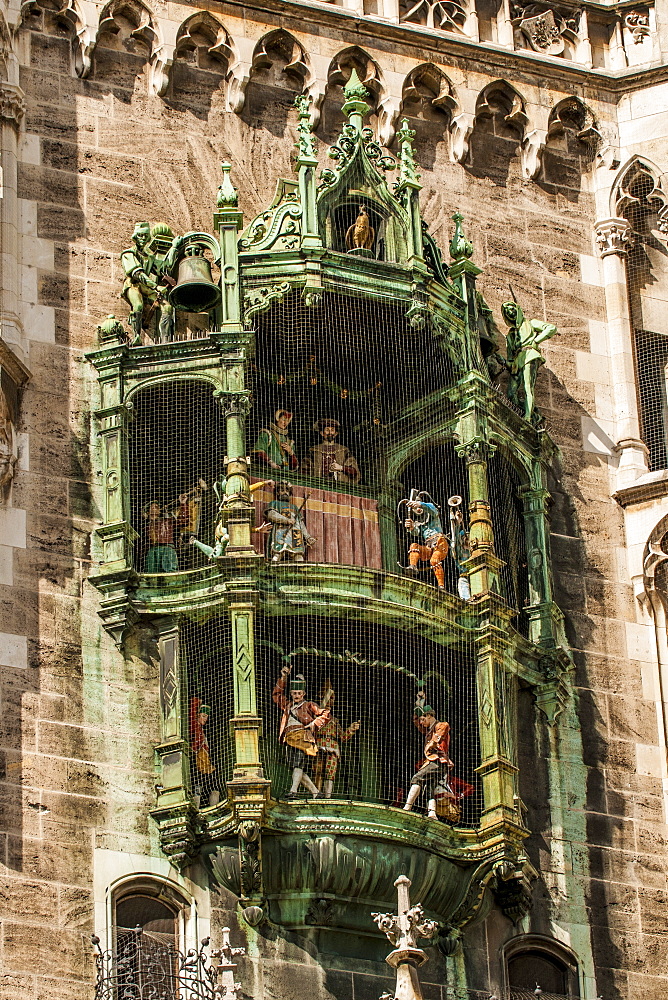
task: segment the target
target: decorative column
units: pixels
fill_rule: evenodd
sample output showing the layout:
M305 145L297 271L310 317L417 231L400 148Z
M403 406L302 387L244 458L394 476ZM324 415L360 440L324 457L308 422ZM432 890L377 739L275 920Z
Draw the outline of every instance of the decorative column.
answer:
M306 262L306 281L301 295L308 306L316 306L320 304L322 293L321 260L324 250L318 228L317 207L317 185L316 172L318 164L316 149L316 143L311 124L311 111L312 97L299 94L294 103L298 111L298 123L297 160L299 183L300 202L302 207L301 230L301 250Z
M501 5L497 14L497 39L499 44L514 50L514 31L512 23L512 18L510 6L510 0L503 0Z
M400 20L399 4L398 0L381 0L379 15L385 19L393 23L398 24Z
M466 22L463 29L466 35L476 42L479 42L479 20L476 5L476 0L469 0Z
M592 68L593 64L591 40L589 35L588 16L587 7L582 7L580 14L580 19L578 31L579 39L576 55L577 61L588 68Z
M251 520L253 513L253 503L250 495L249 458L246 454L245 437L245 420L251 408L250 393L243 388L236 388L235 382L243 386L243 365L235 365L227 370L229 391L216 394L225 415L227 448L224 461L226 469L226 480L224 507L227 512L227 528L230 539L226 552L227 556L243 556L257 558L251 540Z
M458 211L451 216L455 224L455 230L448 248L452 259L447 275L456 287L465 305L464 316L465 321L464 370L468 373L478 372L487 373L480 346L480 339L478 329L478 310L476 286L477 277L481 274L481 269L470 260L473 254L473 245L465 236L463 229L463 216Z
M23 346L23 329L20 316L19 243L18 221L19 217L17 188L18 168L18 137L25 110L24 94L20 87L6 82L0 82L0 118L2 123L1 156L2 175L0 179L2 196L0 202L0 244L2 285L0 313L0 332L2 339L22 357L24 353Z
M227 784L229 799L238 832L240 875L240 903L245 919L254 926L263 919L262 839L261 829L270 795L270 781L264 777L259 752L262 719L257 715L254 637L254 611L252 590L244 589L244 581L231 582L230 615L231 619L234 704L234 715L230 722L235 748L234 776Z
M529 639L543 648L553 648L562 640L563 616L553 601L549 533L547 514L547 504L551 495L542 483L523 486L518 492L524 504L524 524L528 567L529 599L526 611L529 621ZM535 473L536 479L542 480L543 476L541 468L538 464Z
M627 65L627 60L623 42L623 36L620 16L616 14L609 45L609 69L625 69Z
M425 919L421 903L411 907L409 893L411 881L407 876L402 875L394 882L398 897L398 913L372 914L372 918L394 947L393 951L387 956L386 961L396 972L396 985L394 1000L422 1000L423 995L417 969L428 961L427 954L417 945L420 938L432 939L440 927L436 921ZM391 1000L393 994L384 994L381 1000Z
M506 670L505 661L509 644L508 628L514 612L499 594L498 578L503 562L494 553L494 534L488 497L487 461L491 449L484 436L483 419L475 394L482 388L480 376L474 373L466 387L472 398L459 415L458 434L467 441L455 447L458 453L466 459L469 485L469 532L471 556L463 565L470 583L471 597L468 607L477 614L478 624L475 641L477 665L476 676L481 759L477 772L481 777L484 806L479 826L489 834L519 842L525 833L517 810L515 749L511 742L511 722L516 716L516 678Z
M96 530L102 549L98 574L89 578L103 595L99 612L106 628L120 647L124 633L133 614L128 589L129 580L136 576L133 566L133 547L138 535L130 523L130 508L128 458L128 436L133 414L132 403L124 400L121 370L123 359L127 353L127 337L121 323L111 316L98 327L100 347L86 356L96 368L100 384L101 406L93 413L97 423L97 444L102 475L104 522Z
M175 866L181 867L191 862L196 850L198 803L191 797L190 780L189 734L189 715L186 710L184 719L185 698L183 688L178 623L173 617L156 619L160 668L161 743L155 748L161 766L159 781L156 785L157 803L151 814L158 825L161 848Z
M240 309L238 250L237 235L243 225L243 215L238 209L238 194L231 181L231 164L223 163L221 168L223 173L223 179L217 193L217 210L214 214L214 228L218 235L221 251L221 289L222 297L220 311L220 330L235 332L239 330L241 322Z
M629 486L648 471L648 451L640 436L633 344L633 335L628 297L626 266L627 253L632 241L632 230L627 220L620 218L609 218L596 223L596 239L602 259L606 301L607 326L611 364L611 380L615 403L615 439L619 460L617 475L617 489Z
M400 145L400 154L399 161L400 170L395 194L400 198L410 217L411 224L410 233L411 244L409 248L408 262L412 267L424 265L424 257L422 235L422 222L419 201L419 193L422 188L413 153L413 142L416 133L408 127L408 119L404 118L396 135Z

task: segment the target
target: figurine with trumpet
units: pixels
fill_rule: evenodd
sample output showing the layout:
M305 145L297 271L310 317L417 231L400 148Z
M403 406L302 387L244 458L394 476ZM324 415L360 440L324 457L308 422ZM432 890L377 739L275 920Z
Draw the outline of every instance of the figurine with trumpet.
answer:
M458 595L464 601L470 600L470 588L464 569L464 565L470 554L469 542L461 508L462 499L459 495L448 498L449 516L449 534L444 531L441 510L428 492L412 488L409 497L400 500L397 509L397 516L411 539L408 554L409 565L404 569L408 575L419 576L422 563L430 563L439 590L445 590L445 570L444 563L449 553L452 557L458 573Z

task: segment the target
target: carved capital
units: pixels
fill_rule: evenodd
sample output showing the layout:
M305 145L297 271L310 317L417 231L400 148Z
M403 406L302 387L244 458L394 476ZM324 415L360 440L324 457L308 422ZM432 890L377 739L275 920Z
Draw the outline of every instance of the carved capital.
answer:
M25 113L25 100L24 93L20 87L6 82L0 82L0 117L5 121L14 125L17 129L20 125Z
M496 449L493 444L482 439L475 439L465 444L460 444L455 446L456 453L466 460L467 464L479 464L488 461Z
M605 257L612 254L624 255L633 244L632 228L629 222L622 218L612 218L600 221L596 225L596 240L601 256Z
M251 411L252 405L249 392L238 392L228 393L220 391L215 393L215 397L221 408L225 417L238 417L245 419Z

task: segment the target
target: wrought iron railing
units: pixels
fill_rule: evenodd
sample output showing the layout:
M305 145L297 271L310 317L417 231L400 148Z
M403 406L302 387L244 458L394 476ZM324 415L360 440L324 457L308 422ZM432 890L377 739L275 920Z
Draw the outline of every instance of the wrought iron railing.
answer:
M92 940L96 950L95 958L96 966L95 1000L218 1000L220 993L216 988L216 975L206 951L210 939L205 938L199 951L192 949L185 954L171 945L160 942L140 929L119 931L116 948L103 951L98 937L93 935Z
M505 990L489 991L482 991L444 986L443 1000L577 1000L573 995L559 994L544 991L537 984L534 989L511 987Z

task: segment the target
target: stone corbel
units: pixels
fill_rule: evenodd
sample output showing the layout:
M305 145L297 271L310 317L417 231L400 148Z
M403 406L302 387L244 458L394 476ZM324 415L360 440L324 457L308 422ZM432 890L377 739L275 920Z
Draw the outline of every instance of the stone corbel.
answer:
M558 648L548 651L540 658L539 667L544 679L536 688L534 693L537 706L546 718L549 725L553 726L570 699L569 675L573 668L573 664L567 652L562 648Z
M23 91L19 86L2 81L0 84L0 119L19 128L25 114L25 96Z
M387 94L380 100L378 109L379 119L379 136L381 144L387 147L392 143L396 132L396 127L401 108L401 102L397 97Z
M227 95L227 110L233 113L239 114L242 112L245 102L246 90L250 77L251 63L238 59L231 65L227 75L228 88Z
M525 133L521 150L522 172L526 180L535 180L541 170L542 155L545 148L547 136L547 130L539 128L535 128Z
M631 225L625 218L611 218L597 222L595 228L597 245L602 258L611 255L626 255L627 251L633 244L633 235Z
M316 75L312 75L306 82L304 92L307 97L310 98L309 117L311 128L315 129L320 121L322 104L324 99L327 84L326 79Z
M469 141L475 122L475 114L468 112L462 112L451 119L450 130L451 134L450 157L452 162L463 164L467 158L469 150Z
M156 37L151 55L149 77L149 92L156 96L164 97L169 85L169 78L175 55L178 37L179 25L175 22L164 19L161 24L161 35Z
M494 878L491 885L496 901L505 916L517 923L530 912L532 905L532 886L539 875L526 857L522 856L515 861L505 859L496 863L494 867Z
M97 11L94 4L81 0L68 0L58 14L59 18L66 22L73 34L72 43L75 74L81 78L86 78L90 73L92 52L94 44L94 35L91 26L97 19Z

